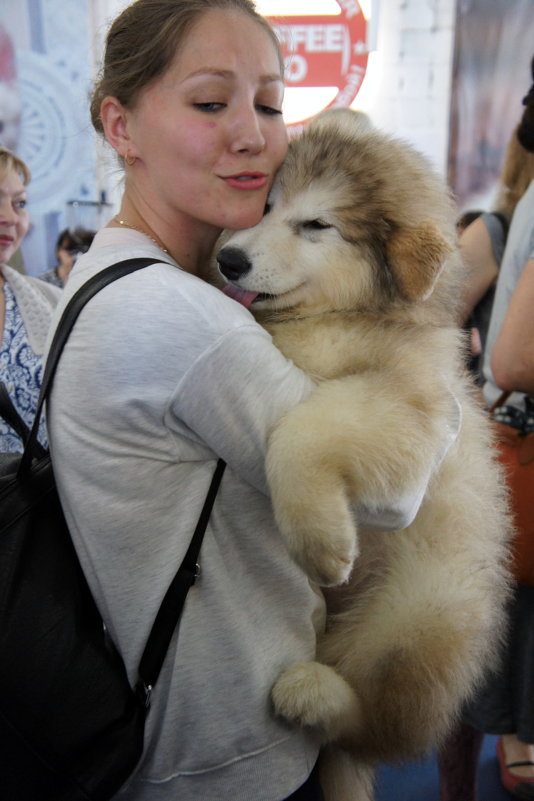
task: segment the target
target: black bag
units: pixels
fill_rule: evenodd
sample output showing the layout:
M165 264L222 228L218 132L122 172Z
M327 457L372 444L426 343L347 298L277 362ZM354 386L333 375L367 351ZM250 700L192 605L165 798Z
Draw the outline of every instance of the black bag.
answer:
M59 355L78 313L90 297L114 279L155 262L151 259L134 259L111 266L84 285L66 307L48 356L35 422L30 433L10 403L6 389L0 395L0 410L7 421L22 435L25 453L0 455L0 797L2 801L107 801L116 793L135 769L142 754L145 718L149 708L151 690L156 681L188 591L196 578L198 553L225 464L219 459L200 518L188 551L162 603L143 653L134 690L129 685L123 661L106 632L78 561L60 505L49 454L36 440L43 402L49 390Z

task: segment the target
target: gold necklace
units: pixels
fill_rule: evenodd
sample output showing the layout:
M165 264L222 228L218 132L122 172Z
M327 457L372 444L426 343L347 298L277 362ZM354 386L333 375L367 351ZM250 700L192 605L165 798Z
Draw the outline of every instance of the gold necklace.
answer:
M112 220L122 227L127 227L140 233L146 236L159 248L165 253L169 254L169 251L159 242L153 237L144 230L129 223L128 222L118 218L116 215Z

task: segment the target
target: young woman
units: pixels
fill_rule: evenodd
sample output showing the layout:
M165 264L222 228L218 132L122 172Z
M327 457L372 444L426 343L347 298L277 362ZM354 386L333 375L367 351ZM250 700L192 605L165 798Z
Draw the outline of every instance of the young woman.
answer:
M125 185L120 213L95 238L89 252L77 260L66 287L64 302L89 278L114 262L131 257L153 257L159 262L114 283L92 299L79 318L62 355L49 406L49 431L56 476L67 519L87 577L110 633L122 653L132 680L159 604L186 551L218 457L228 462L201 551L202 574L191 593L153 696L142 764L120 796L125 801L272 801L323 798L314 769L319 749L318 737L309 731L292 729L272 715L269 692L281 670L293 661L313 658L316 634L324 624L323 597L289 558L274 523L263 467L268 434L284 411L313 392L313 383L278 352L247 310L198 277L222 229L251 227L261 219L272 180L286 153L287 141L282 115L283 66L276 37L248 0L139 0L119 15L109 32L102 76L92 102L93 121L125 163ZM391 512L402 527L402 499L394 499Z
M502 783L513 796L523 799L534 799L534 586L515 583L509 609L509 625L500 670L488 680L464 711L462 723L452 731L439 754L440 801L478 801L477 777L479 756L484 734L498 734L497 751ZM508 153L519 152L513 163L521 166L521 174L507 184L514 189L514 211L496 287L483 362L483 393L489 409L497 402L504 390L512 392L505 404L497 410L498 419L526 433L531 430L534 387L532 304L534 287L534 83L523 101L526 107L510 143ZM530 65L534 82L534 57Z
M27 186L30 180L30 173L27 165L10 151L0 147L0 380L5 386L12 402L25 423L30 427L33 423L42 375L42 357L52 316L60 291L9 267L7 263L18 249L29 228L29 218L27 208ZM3 453L21 452L23 448L22 440L4 420L0 417L0 446ZM40 432L40 440L46 445L46 434L43 422Z
M488 335L488 341L484 364L485 383L484 394L488 406L495 404L504 389L511 392L505 406L498 410L499 419L527 433L532 431L534 410L534 374L532 310L534 259L534 176L531 168L530 182L516 207L498 282ZM534 642L534 586L517 584L510 613L511 620L507 651L500 677L490 684L481 702L473 713L473 724L482 731L501 734L498 751L502 780L507 789L519 798L534 798L534 666L532 658ZM517 135L522 147L526 149L534 163L534 83L524 101L526 107ZM526 514L534 513L534 503ZM532 63L532 77L534 81L534 57Z
M477 332L478 346L474 348L470 366L475 374L478 384L482 386L485 379L482 371L483 363L483 353L486 343L490 318L495 295L496 284L507 238L510 223L517 205L534 178L534 154L521 144L514 130L508 143L500 176L498 193L494 209L489 212L484 212L461 232L459 238L460 249L469 272L469 277L464 295L463 311L460 322Z

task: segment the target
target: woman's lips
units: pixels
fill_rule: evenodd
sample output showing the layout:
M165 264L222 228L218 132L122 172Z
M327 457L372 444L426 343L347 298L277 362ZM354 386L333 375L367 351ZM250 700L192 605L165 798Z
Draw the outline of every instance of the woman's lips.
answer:
M267 175L260 173L244 172L232 176L228 176L223 179L228 186L242 190L255 190L264 188L267 184L268 180Z
M9 247L13 244L15 240L13 237L5 235L0 235L0 247Z

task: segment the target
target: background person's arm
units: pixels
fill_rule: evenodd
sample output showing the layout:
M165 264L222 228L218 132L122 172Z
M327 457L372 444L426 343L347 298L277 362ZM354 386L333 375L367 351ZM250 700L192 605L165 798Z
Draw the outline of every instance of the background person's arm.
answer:
M534 396L534 257L526 264L513 294L502 326L492 352L491 365L496 384L503 390L524 392Z
M459 324L464 325L475 307L496 280L498 275L498 265L495 259L490 236L487 227L482 219L478 218L463 231L459 240L460 249L467 273Z

